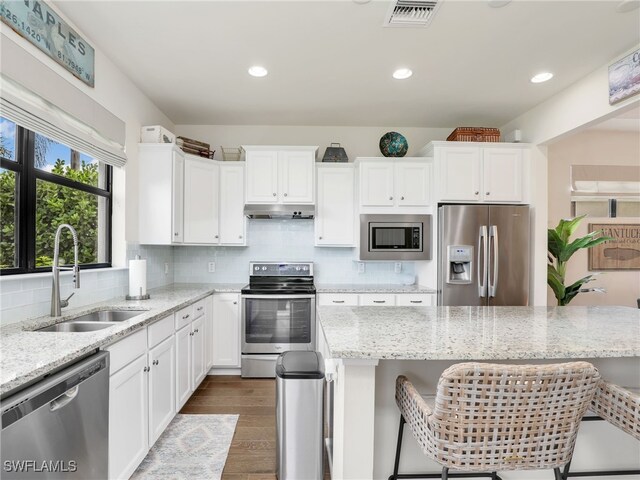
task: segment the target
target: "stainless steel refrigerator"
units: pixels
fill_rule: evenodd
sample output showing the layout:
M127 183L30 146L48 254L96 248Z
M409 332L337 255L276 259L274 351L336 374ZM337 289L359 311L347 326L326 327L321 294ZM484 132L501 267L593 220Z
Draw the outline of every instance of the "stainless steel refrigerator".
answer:
M530 238L530 214L528 206L497 205L444 205L439 207L438 224L438 306L525 306L529 304Z

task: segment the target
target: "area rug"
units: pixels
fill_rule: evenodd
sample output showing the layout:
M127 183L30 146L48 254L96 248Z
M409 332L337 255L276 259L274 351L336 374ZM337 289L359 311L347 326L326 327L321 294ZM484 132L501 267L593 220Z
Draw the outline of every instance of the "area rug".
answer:
M157 441L130 480L205 480L220 479L222 474L239 415L223 415L201 414L196 415L182 414L177 414L173 420Z

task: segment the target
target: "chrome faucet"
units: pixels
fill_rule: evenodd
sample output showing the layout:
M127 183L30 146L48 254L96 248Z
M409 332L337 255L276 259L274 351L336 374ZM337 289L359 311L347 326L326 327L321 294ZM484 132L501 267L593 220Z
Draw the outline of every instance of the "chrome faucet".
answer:
M61 309L69 305L69 299L74 295L73 291L70 296L65 299L61 300L60 295L60 280L59 275L61 270L73 270L74 274L74 288L77 289L80 287L80 273L78 259L78 239L77 234L74 228L68 224L61 224L56 231L53 263L52 268L52 286L51 309L51 316L61 316ZM74 246L74 267L63 267L59 266L59 246L61 233L64 228L69 229L73 238Z

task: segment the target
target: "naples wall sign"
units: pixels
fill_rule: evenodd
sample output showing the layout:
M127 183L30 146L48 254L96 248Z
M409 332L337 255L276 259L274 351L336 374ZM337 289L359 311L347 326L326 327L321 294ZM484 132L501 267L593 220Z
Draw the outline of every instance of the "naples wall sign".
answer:
M95 59L95 49L64 21L48 4L42 1L24 0L0 0L0 15L3 22L24 38L33 44L89 86L94 87L95 77L94 67Z

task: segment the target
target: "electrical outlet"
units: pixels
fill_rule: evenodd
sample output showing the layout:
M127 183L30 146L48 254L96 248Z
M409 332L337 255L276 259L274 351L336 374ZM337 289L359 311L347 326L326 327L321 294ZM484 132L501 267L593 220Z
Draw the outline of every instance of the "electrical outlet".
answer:
M365 263L363 262L359 262L358 265L358 273L365 273Z
M164 263L164 272L166 276L169 272L169 265L168 263Z
M209 262L208 265L208 272L210 273L214 273L216 268L215 262Z
M401 273L402 269L402 263L400 262L396 262L394 265L394 273Z

